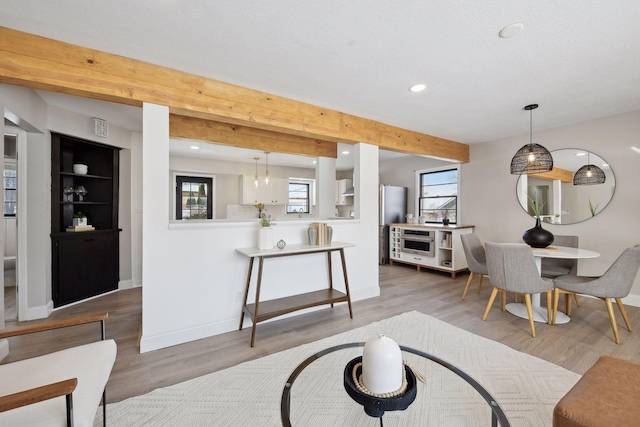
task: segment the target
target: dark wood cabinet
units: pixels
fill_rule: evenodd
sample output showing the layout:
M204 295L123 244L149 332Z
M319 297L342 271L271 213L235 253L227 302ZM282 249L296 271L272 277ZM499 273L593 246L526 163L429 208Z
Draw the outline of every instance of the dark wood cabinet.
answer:
M54 308L117 289L119 278L118 196L119 188L119 149L117 148L64 135L52 133L51 160L52 183L51 188L52 285L52 296ZM73 225L73 216L79 212L85 213L88 223L96 229L89 231L67 231ZM74 173L73 164L86 164L89 171L85 174ZM81 185L87 192L83 197L75 193L65 193L65 188L78 189Z

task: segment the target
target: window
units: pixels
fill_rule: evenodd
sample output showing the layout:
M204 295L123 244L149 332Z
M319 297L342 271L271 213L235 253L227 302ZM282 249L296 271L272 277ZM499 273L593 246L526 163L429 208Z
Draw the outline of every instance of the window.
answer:
M15 169L5 165L3 176L4 188L4 216L16 216L17 200L17 172Z
M458 198L458 178L459 172L457 168L420 173L419 210L419 215L424 216L428 223L442 222L443 219L448 218L451 224L457 224L458 214L457 206Z
M204 177L188 176L176 175L176 220L201 219L213 219L212 198L213 200L212 187L213 179Z
M287 213L310 213L309 206L310 208L310 194L309 190L310 186L306 183L290 182L289 185L289 193L287 209Z

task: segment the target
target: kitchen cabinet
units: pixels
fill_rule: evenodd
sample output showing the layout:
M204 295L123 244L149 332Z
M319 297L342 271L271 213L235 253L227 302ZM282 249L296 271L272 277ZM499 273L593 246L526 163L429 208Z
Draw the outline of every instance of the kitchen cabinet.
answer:
M417 269L426 268L443 271L451 273L452 278L456 278L456 273L467 269L468 268L460 237L461 234L472 233L474 226L468 225L447 226L439 225L424 225L390 224L390 237L389 242L390 248L390 264L397 262L408 264L416 265ZM402 246L402 230L431 230L434 237L433 243L434 247L432 256L412 253L403 251Z
M54 308L117 289L119 278L118 196L119 192L119 149L114 147L60 134L52 133L51 142L51 228L52 250L52 296ZM83 231L69 231L73 221L73 216L79 212L85 213L88 222L95 230ZM74 173L73 164L87 164L88 170L86 174ZM65 192L65 189L77 189L83 186L86 192L82 197L72 192Z
M353 187L353 180L349 179L340 179L335 181L335 195L336 205L353 205L353 196L344 196L343 194L349 189Z
M243 191L240 196L241 204L246 205L254 205L258 203L263 203L266 205L284 205L288 204L289 186L289 178L271 178L272 184L270 187L259 186L257 189L254 182L255 176L241 176L239 188Z

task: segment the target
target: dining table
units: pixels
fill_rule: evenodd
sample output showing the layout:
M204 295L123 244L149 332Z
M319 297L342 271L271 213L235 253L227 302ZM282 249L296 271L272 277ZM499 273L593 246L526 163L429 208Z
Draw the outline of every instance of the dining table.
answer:
M542 258L580 259L598 258L601 255L597 252L580 248L560 246L549 246L545 248L532 248L532 251L538 272L541 273ZM531 294L531 301L534 321L539 322L547 323L547 308L540 305L540 294ZM506 305L507 311L519 317L528 319L527 309L525 303L510 303ZM558 312L555 324L569 323L570 317L564 313Z

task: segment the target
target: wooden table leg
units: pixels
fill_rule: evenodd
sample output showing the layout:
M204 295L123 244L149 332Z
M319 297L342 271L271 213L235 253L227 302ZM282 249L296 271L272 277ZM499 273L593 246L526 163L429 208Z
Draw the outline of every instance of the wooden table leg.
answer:
M350 292L347 273L345 256L344 253L344 249L342 248L341 247L340 252L342 265L345 284L345 287L347 296L347 300L350 314L350 318L353 319L353 314L351 301Z
M249 291L253 265L254 259L255 258L251 257L249 259L249 266L248 273L245 290L244 297L243 306L242 306L240 322L238 330L242 330L243 325L244 315L245 314L244 310L247 304L248 296Z
M328 251L327 253L328 271L329 289L331 290L333 289L332 262L331 256L332 252ZM335 304L331 303L331 308L333 308Z
M258 272L256 293L255 302L255 308L253 322L251 340L251 347L254 346L256 331L258 315L259 315L259 310L260 294L262 275L263 269L264 257L260 256L259 259L259 268Z

